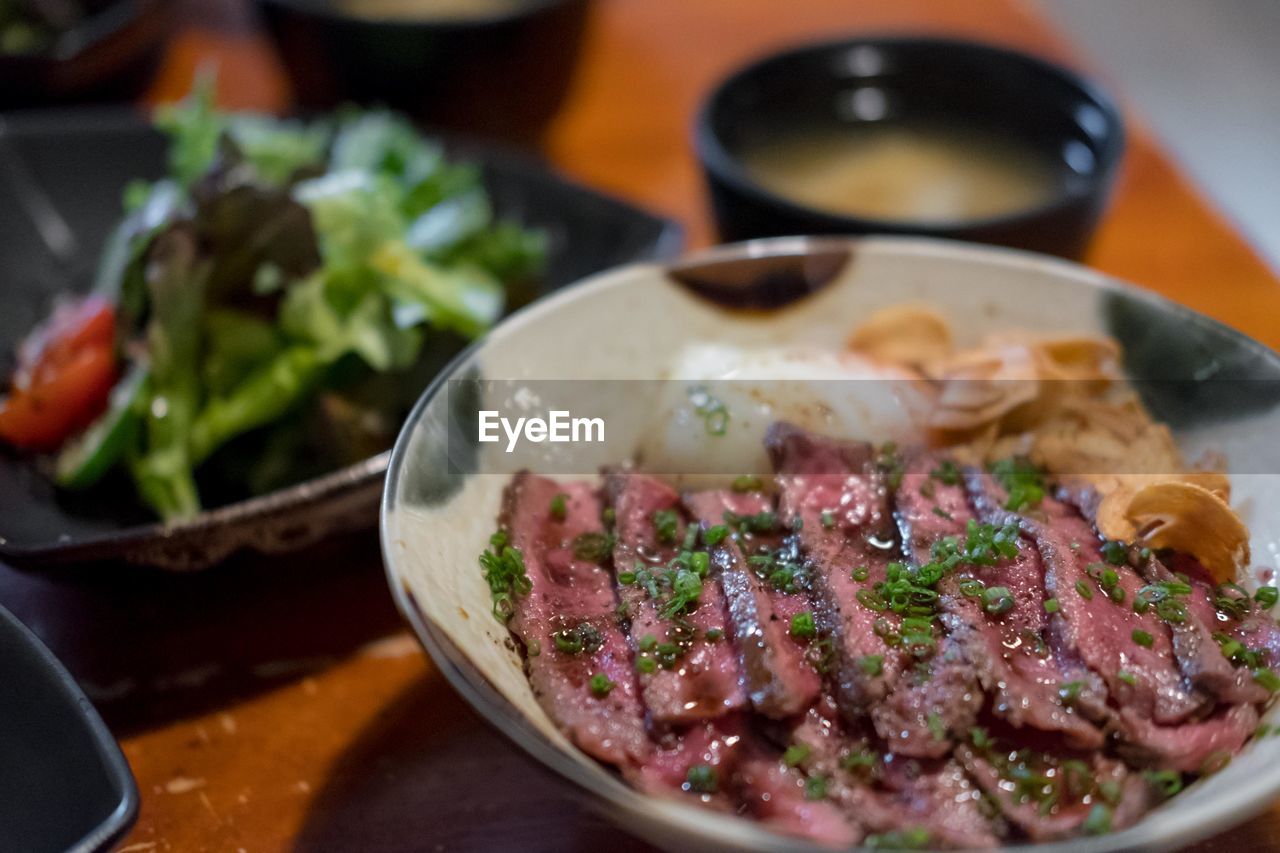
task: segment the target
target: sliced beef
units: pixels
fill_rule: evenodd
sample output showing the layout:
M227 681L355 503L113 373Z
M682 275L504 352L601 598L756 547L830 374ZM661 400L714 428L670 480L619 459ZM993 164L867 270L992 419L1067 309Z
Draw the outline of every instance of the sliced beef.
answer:
M884 638L899 632L900 620L894 614L877 612L858 601L857 594L885 580L888 563L897 558L896 536L883 473L876 467L874 449L867 443L837 441L817 436L788 424L776 424L769 429L766 443L778 474L780 493L779 511L786 526L796 530L809 565L815 613L834 650L834 688L842 713L852 722L878 708L913 660L898 647L889 645ZM904 730L912 742L929 743L933 738L927 727L904 723L887 731L886 739L901 741ZM867 661L878 661L878 666L866 666Z
M1073 708L1062 703L1060 685L1081 677L1085 668L1056 656L1048 640L1043 571L1037 550L1029 539L1020 536L1017 557L1000 559L992 566L963 564L939 583L943 623L950 642L959 646L976 673L976 678L991 697L994 712L1016 727L1029 726L1045 731L1062 732L1076 747L1093 748L1102 745L1103 733ZM970 510L968 496L958 468L931 454L920 454L908 460L896 501L899 524L910 557L921 563L931 560L934 544L945 537L953 537L962 547L967 545L969 523L978 521ZM1012 595L1012 607L1004 613L988 613L981 595L964 595L965 581L977 581L986 589L1007 588Z
M1127 708L1162 725L1173 725L1204 709L1205 698L1190 691L1174 661L1169 630L1153 610L1138 614L1132 606L1143 582L1127 567L1109 565L1101 553L1101 542L1091 526L1074 507L1045 496L1034 519L1027 514L1019 517L1003 510L1006 495L986 474L972 473L971 486L984 515L1000 523L1009 518L1018 518L1023 530L1033 537L1043 562L1046 593L1057 602L1058 611L1049 619L1052 643L1062 654L1076 657L1104 681L1113 706ZM1087 714L1098 712L1088 680L1083 685L1069 684L1073 705ZM1107 570L1115 570L1122 597L1118 602L1112 599L1096 577Z
M1060 756L1069 752L1052 756L1003 742L996 749L980 749L969 743L957 748L956 758L1009 822L1020 829L1031 840L1039 842L1070 838L1084 833L1086 822L1092 818L1105 820L1112 830L1122 829L1134 822L1151 807L1149 787L1141 775L1130 772L1122 763L1096 752L1080 754L1063 760Z
M905 827L926 833L931 847L978 849L998 846L1006 829L984 810L982 792L955 759L933 760L906 759L894 756L883 765L881 781L886 790L878 799L882 810L868 816L869 820L889 819L879 832L902 832Z
M715 717L742 707L746 701L739 664L727 634L727 611L720 585L714 574L704 579L698 603L692 612L670 617L663 613L664 601L652 594L658 587L641 582L619 585L619 594L630 623L630 638L634 649L648 637L660 644L674 643L683 649L678 665L639 675L645 705L657 723L679 723ZM606 474L606 487L615 514L616 536L613 557L616 573L646 571L656 576L666 573L683 545L687 528L677 493L656 477L616 469ZM664 521L662 532L657 529L655 517ZM720 638L707 640L707 631Z
M1191 773L1203 773L1215 769L1241 749L1246 741L1255 733L1259 720L1258 712L1250 705L1227 706L1204 719L1175 726L1160 726L1128 708L1121 708L1118 714L1120 735L1124 739L1117 749L1127 760L1134 764Z
M799 578L785 566L778 570L778 561L792 559L790 566L798 566L798 557L790 557L780 535L742 531L710 548L712 565L716 567L728 605L734 643L739 654L749 697L755 709L769 718L782 718L803 712L817 697L822 683L808 657L808 640L791 636L791 619L810 608ZM692 516L700 521L705 531L724 524L725 516L754 517L774 510L772 499L762 492L740 493L724 490L712 490L689 495L684 499ZM748 562L753 557L756 561L755 568Z
M1214 634L1222 632L1226 618L1214 608L1213 584L1207 573L1194 559L1178 556L1171 558L1176 565L1174 571L1159 557L1129 549L1128 559L1148 585L1177 582L1176 570L1189 580L1193 588L1191 594L1185 597L1186 617L1185 621L1168 624L1174 653L1180 669L1191 685L1219 701L1229 703L1258 703L1267 700L1269 693L1253 681L1251 672L1233 665L1223 654ZM1060 498L1077 506L1085 516L1093 520L1098 502L1096 494L1090 489L1062 490Z
M628 773L628 778L641 790L655 795L695 801L718 811L730 811L737 807L731 791L731 781L736 771L745 738L750 736L748 722L742 714L732 713L713 720L703 720L685 726L671 727L660 734L652 754L642 766Z
M812 799L807 794L806 775L784 763L776 753L766 749L758 742L749 745L749 752L739 764L736 780L737 793L747 811L775 831L812 840L825 846L848 849L860 842L862 835L857 826L847 819L837 805L825 798Z
M521 553L531 586L529 594L517 597L510 627L527 649L528 673L535 696L551 718L580 749L603 761L624 767L642 762L650 752L630 649L616 621L613 579L607 568L574 555L577 537L601 535L601 503L595 490L588 483L561 484L523 471L515 476L505 492L501 522L512 546ZM613 686L604 694L591 688L592 677L602 674ZM561 494L566 495L563 519L552 511L552 502ZM574 650L566 652L557 646L557 637Z

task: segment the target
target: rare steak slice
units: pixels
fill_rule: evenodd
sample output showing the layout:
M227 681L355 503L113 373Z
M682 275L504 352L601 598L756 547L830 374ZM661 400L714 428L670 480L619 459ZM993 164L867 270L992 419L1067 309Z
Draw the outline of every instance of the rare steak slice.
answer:
M695 802L718 811L732 811L736 806L730 785L746 740L751 737L748 721L742 713L732 713L710 720L702 720L686 725L669 727L657 734L654 749L643 765L625 774L641 790L655 795Z
M868 443L839 441L815 435L789 424L779 423L770 427L766 442L776 470L780 494L779 512L786 527L796 529L809 570L808 574L818 627L832 645L835 695L843 714L853 723L879 706L912 660L899 644L891 645L885 638L901 635L901 620L895 613L879 611L858 601L859 592L868 595L876 584L885 580L888 564L896 558L896 536L884 476L876 467L874 450ZM888 733L896 740L902 731Z
M1150 788L1140 774L1130 772L1123 763L1097 752L1073 754L1067 750L1052 755L1002 742L995 748L980 749L970 743L957 748L956 757L1010 823L1016 826L1033 841L1042 842L1074 837L1086 832L1124 829L1149 809Z
M742 493L728 490L709 490L688 495L684 500L692 516L702 522L704 537L711 531L718 544L709 544L712 563L722 583L728 605L734 643L739 653L749 697L755 710L774 719L799 714L812 704L819 694L821 680L807 656L811 639L792 635L792 620L810 610L800 559L779 533L740 528L732 535L726 535L725 518L764 518L773 513L773 501L764 491Z
M899 755L883 762L880 783L886 791L879 800L884 809L879 815L891 821L877 830L889 837L877 839L878 846L894 849L908 846L978 849L996 847L1007 831L1001 821L993 819L984 808L982 791L954 758L935 760L905 759ZM913 844L895 843L900 837Z
M779 755L758 742L750 744L748 753L738 765L736 788L739 798L747 811L775 831L812 840L825 846L847 848L857 844L862 836L856 825L845 816L837 805L827 800L824 793L818 797L814 781L783 761Z
M956 562L939 583L941 618L950 643L959 646L981 685L991 697L993 712L1016 727L1029 726L1045 731L1062 733L1079 748L1097 748L1103 743L1103 733L1073 708L1062 703L1060 685L1080 678L1086 671L1077 662L1061 660L1048 641L1043 569L1033 542L1021 535L1015 521L1001 517L977 519L971 512L961 469L951 461L929 454L918 454L906 461L901 487L896 494L897 516L909 557L922 564L934 559ZM968 726L949 729L967 734Z
M600 562L608 553L586 558L584 544L603 538L600 501L594 487L585 483L563 484L523 471L515 476L505 491L501 524L512 547L521 554L530 585L527 594L516 596L510 627L526 648L529 679L536 698L557 726L581 749L600 760L624 767L642 762L650 752L630 649L615 617L616 602L611 574Z
M1234 665L1224 654L1220 637L1232 631L1234 622L1252 612L1253 604L1241 589L1239 600L1232 596L1245 610L1241 613L1236 607L1220 611L1213 604L1217 597L1213 583L1207 572L1192 558L1181 555L1162 558L1145 549L1130 547L1124 550L1124 558L1148 584L1148 595L1190 587L1180 598L1185 605L1184 619L1168 622L1173 650L1182 673L1194 687L1224 703L1258 703L1266 701L1270 693L1254 681L1251 668ZM1092 489L1064 490L1060 497L1078 507L1089 518L1094 518L1099 499Z
M615 469L606 473L607 491L615 514L616 534L613 557L623 611L630 620L630 639L635 651L651 656L652 665L638 675L645 704L656 723L678 723L715 717L742 707L746 702L738 660L727 632L727 612L718 577L709 561L702 563L706 577L698 577L694 565L681 562L688 531L677 492L653 476ZM675 597L677 584L690 591L683 600Z
M1022 529L1033 537L1044 567L1045 589L1055 610L1050 619L1051 642L1062 655L1076 657L1104 682L1113 706L1126 708L1161 725L1174 725L1205 709L1204 697L1192 692L1175 663L1169 631L1153 606L1138 613L1134 605L1144 584L1127 565L1113 565L1103 556L1099 536L1075 508L1046 495L1035 509L1036 519L1026 512L1019 517ZM1003 509L1008 496L989 475L974 473L970 487L991 519L1014 516ZM1091 684L1083 679L1063 685L1064 699L1088 715L1097 712Z

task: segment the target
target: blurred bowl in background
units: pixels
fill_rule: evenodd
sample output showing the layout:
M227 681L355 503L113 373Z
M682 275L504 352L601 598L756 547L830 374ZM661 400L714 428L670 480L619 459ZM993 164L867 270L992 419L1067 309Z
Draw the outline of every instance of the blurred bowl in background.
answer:
M321 110L345 101L390 105L436 125L520 141L531 141L556 111L572 77L588 9L588 0L257 0L277 44L301 106Z
M162 0L112 0L105 2L80 4L88 8L84 16L66 28L52 33L46 42L28 49L12 43L0 50L0 109L98 99L127 100L140 92L148 80L170 26L170 4Z
M695 126L695 139L721 238L727 242L778 235L894 233L959 239L1030 249L1071 258L1082 257L1108 199L1125 144L1121 115L1111 99L1079 75L1039 59L1005 49L963 41L909 37L860 38L804 46L763 59L730 76L707 99Z

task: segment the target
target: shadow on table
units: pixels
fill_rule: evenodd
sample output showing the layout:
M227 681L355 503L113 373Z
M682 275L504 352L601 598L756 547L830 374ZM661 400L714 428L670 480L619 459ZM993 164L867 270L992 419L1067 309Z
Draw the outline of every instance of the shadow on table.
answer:
M390 702L382 714L353 742L328 773L328 782L315 798L293 848L300 853L353 849L374 853L381 851L455 851L519 849L524 853L608 850L612 853L638 853L653 850L587 810L581 794L540 767L483 722L439 676L433 673Z
M78 680L118 737L167 721L196 714L315 673L363 646L403 627L386 588L376 536L371 532L339 538L288 557L244 554L205 572L181 575L122 567L91 567L73 577L22 574L0 567L0 602L40 636Z

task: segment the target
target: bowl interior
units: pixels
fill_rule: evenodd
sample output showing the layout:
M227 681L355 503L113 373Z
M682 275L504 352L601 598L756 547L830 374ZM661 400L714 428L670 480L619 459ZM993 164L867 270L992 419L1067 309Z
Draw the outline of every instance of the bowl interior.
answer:
M1120 152L1120 118L1111 102L1074 74L1031 57L998 48L947 40L886 38L813 45L765 59L730 78L710 97L703 118L701 143L709 166L722 176L761 188L741 163L744 153L800 136L824 137L873 126L939 127L982 134L974 138L1001 139L1036 155L1054 174L1050 200L1086 194L1110 175Z
M1023 253L925 240L832 238L760 241L711 251L671 269L641 264L605 274L516 314L463 356L424 395L396 445L384 499L382 533L388 576L398 603L450 680L487 718L529 752L606 803L615 818L646 838L675 847L771 849L806 847L748 824L634 793L567 743L538 706L503 626L490 615L490 600L476 562L494 526L506 477L498 454L475 442L476 386L464 380L481 376L506 395L523 386L541 394L531 408L572 408L580 383L546 384L546 380L656 380L681 342L694 340L839 348L858 320L877 308L908 300L931 301L951 319L964 344L997 329L1108 333L1128 344L1126 369L1133 378L1162 380L1147 401L1189 449L1211 446L1228 454L1235 492L1251 526L1255 561L1268 562L1280 547L1280 460L1271 437L1280 422L1280 356L1206 318L1077 266ZM1246 817L1280 792L1280 739L1257 740L1223 772L1194 786L1175 801L1122 833L1071 842L1071 850L1159 849L1189 842ZM720 294L764 288L773 293L787 276L800 276L809 293L772 310L729 311L688 287L689 281L716 284ZM609 448L644 439L642 431L625 429ZM1214 370L1221 381L1182 381ZM548 346L558 339L573 346Z

